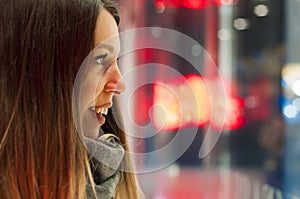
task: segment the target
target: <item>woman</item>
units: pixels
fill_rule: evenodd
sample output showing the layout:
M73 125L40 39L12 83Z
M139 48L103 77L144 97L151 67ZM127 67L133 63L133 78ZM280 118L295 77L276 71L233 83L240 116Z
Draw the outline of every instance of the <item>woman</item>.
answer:
M93 157L93 151L87 150L86 144L94 143L94 147L106 147L116 149L128 148L124 132L117 126L110 109L113 95L121 93L124 88L116 61L116 52L108 59L110 63L104 63L105 54L100 55L95 64L105 68L96 85L95 95L87 99L90 69L85 69L85 75L79 76L80 87L74 90L75 108L77 112L73 121L72 101L74 81L81 64L92 49L105 40L117 34L117 24L119 20L115 7L109 2L102 0L30 0L22 1L13 0L0 2L1 11L0 18L0 82L1 90L0 95L2 115L0 123L0 199L37 198L71 198L137 198L137 187L134 174L116 171L108 173L102 172L101 168L105 168L97 158ZM112 143L108 141L97 141L99 125L106 132L115 134L116 139L109 139ZM85 122L88 104L92 106L88 110L93 111L98 121L97 125L91 126ZM128 157L125 157L125 163L121 165L124 172L129 170ZM108 108L108 112L105 118L101 114L105 114ZM118 42L114 46L118 49ZM82 142L82 136L86 142ZM101 107L103 103L107 105Z

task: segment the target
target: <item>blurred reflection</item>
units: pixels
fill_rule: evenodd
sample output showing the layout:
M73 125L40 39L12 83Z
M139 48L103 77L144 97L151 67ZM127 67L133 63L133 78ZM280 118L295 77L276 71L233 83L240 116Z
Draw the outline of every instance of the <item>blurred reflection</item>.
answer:
M141 182L148 197L155 199L179 199L183 198L194 199L263 199L300 198L300 138L299 134L300 122L300 66L300 55L299 1L289 0L258 1L206 0L152 0L132 0L134 5L123 11L123 15L130 16L129 20L120 25L124 30L129 27L159 26L172 29L187 35L197 41L202 46L190 46L191 57L196 58L202 55L201 47L205 49L218 67L218 72L205 60L200 63L199 75L185 59L154 49L142 49L133 56L135 67L145 63L156 63L170 66L185 77L196 77L193 82L188 79L189 87L175 78L170 79L166 70L162 68L154 71L158 78L159 85L144 85L134 97L135 110L134 116L140 125L150 124L153 128L147 130L160 131L155 136L137 141L140 152L150 152L161 148L174 140L178 132L186 134L197 131L195 138L183 155L166 168L147 174L141 174ZM199 159L198 155L209 125L214 121L211 117L212 107L207 101L207 93L202 81L206 74L213 76L219 72L226 81L226 91L229 97L226 124L218 141L211 152L205 158ZM141 163L145 167L151 167L159 160L170 156L179 149L182 141L176 140L176 146L169 153L161 154L150 161ZM148 78L149 74L143 73L135 75L138 80ZM179 112L179 103L184 104L185 113ZM138 35L134 35L133 45L140 42ZM212 97L218 99L218 90L214 90ZM174 42L176 48L181 49L183 44ZM195 96L189 95L191 89L195 91ZM159 38L161 33L157 32L153 36ZM152 107L153 104L160 104L160 107ZM216 106L219 99L214 100Z

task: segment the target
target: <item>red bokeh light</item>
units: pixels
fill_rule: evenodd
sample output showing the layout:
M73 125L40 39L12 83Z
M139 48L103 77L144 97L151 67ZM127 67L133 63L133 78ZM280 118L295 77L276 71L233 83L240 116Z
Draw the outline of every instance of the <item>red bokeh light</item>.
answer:
M192 9L199 9L204 8L207 4L207 0L184 0L186 1L181 1L184 6L184 7Z
M183 8L196 9L200 9L204 8L207 4L207 0L154 0L154 2L155 6L159 9L166 7L174 7Z
M161 9L165 7L173 7L180 8L197 9L202 9L206 7L208 5L209 1L207 0L154 0L154 5L159 9ZM238 0L213 0L214 4L219 5L217 6L227 5L236 4Z
M217 130L222 130L223 128L233 130L241 127L245 122L245 117L243 112L244 108L244 100L241 98L229 95L223 96L217 92L212 93L207 87L207 84L213 84L211 88L215 88L214 85L218 80L207 82L199 75L187 75L189 76L175 78L160 84L154 84L153 89L153 103L154 107L152 116L154 126L158 129L164 131L171 131L189 126L193 126L202 127L206 124L210 123L212 127ZM228 89L229 85L226 83L225 89Z

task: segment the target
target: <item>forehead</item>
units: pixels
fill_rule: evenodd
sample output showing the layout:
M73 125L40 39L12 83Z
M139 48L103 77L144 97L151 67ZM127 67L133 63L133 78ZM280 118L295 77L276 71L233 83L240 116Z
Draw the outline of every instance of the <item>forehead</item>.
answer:
M99 14L97 20L95 31L95 41L94 46L96 46L104 42L109 42L110 44L115 46L116 44L118 47L119 42L118 37L118 28L115 20L111 14L105 9L102 9Z

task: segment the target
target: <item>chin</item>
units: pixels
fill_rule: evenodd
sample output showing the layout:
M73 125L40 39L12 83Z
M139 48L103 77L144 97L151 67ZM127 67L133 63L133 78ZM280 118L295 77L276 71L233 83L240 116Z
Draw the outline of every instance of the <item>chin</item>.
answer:
M82 134L87 137L94 139L97 139L99 134L99 130L100 128L104 123L104 121L102 125L102 121L100 124L99 122L95 113L94 113L89 110L87 110L83 115L81 122L82 121L81 127L82 125Z

